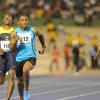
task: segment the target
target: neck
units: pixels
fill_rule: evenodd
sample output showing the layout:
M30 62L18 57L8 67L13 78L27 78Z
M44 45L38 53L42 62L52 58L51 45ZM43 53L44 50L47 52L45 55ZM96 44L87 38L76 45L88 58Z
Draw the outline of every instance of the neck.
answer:
M21 27L20 26L21 30L25 31L25 30L29 28L27 27L23 28Z
M9 25L4 25L3 28L6 29L10 29L12 27Z

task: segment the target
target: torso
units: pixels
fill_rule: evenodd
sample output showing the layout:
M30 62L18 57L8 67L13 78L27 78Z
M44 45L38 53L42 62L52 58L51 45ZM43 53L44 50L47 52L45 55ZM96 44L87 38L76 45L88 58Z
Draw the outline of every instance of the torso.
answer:
M36 53L35 44L34 40L35 36L34 28L32 27L30 27L26 30L22 30L19 28L16 29L16 33L21 39L22 40L18 40L17 45L16 57L16 61L19 62L27 59L32 57L36 58Z
M9 29L5 29L2 27L0 27L0 48L2 48L4 52L6 52L10 51L10 35L14 30L14 28L12 27Z

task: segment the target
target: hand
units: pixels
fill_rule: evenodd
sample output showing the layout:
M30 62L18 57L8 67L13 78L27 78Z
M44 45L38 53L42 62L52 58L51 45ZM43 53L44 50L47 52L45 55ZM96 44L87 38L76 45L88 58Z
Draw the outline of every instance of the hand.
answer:
M18 35L17 35L15 35L15 40L16 42L21 39L20 38Z
M4 53L2 48L0 48L0 55L2 55Z
M38 54L43 54L45 52L46 48L46 46L45 45L42 49L42 50L37 51L40 53Z
M98 51L100 51L100 47L98 47Z

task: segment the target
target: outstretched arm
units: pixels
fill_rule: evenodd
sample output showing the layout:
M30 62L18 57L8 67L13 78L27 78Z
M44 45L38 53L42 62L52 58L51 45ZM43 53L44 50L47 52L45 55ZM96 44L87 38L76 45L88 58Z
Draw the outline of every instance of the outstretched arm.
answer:
M38 30L35 30L35 35L39 37L38 38L42 46L42 50L39 51L39 54L43 54L45 52L46 48L44 36L41 34L40 34Z
M14 34L16 33L11 33L10 40L10 46L11 50L14 50L15 48L16 43L19 39L19 36L17 35Z

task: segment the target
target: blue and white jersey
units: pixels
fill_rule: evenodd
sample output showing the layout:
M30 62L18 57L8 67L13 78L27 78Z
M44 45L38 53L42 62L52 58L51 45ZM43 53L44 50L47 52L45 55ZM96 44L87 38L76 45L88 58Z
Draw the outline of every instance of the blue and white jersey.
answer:
M16 45L17 50L16 51L16 61L19 62L27 59L32 57L36 58L36 53L35 42L34 38L35 40L35 32L33 27L29 27L25 30L20 29L22 28L16 28L15 30L16 34L20 37L20 41L19 39Z

